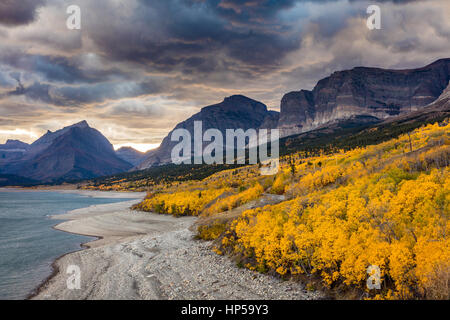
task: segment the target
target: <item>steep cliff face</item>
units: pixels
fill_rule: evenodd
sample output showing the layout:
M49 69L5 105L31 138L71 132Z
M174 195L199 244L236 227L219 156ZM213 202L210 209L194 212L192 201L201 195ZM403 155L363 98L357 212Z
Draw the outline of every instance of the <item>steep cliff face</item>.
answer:
M311 130L315 119L315 109L313 92L303 90L299 92L290 92L283 97L281 103L281 110L279 118L279 127L283 136L287 136L293 134L305 131Z
M436 100L447 86L450 79L450 59L442 59L420 69L402 70L389 70L374 68L357 67L351 70L336 72L329 77L320 81L312 91L303 90L286 94L282 99L279 126L282 136L287 136L312 130L325 124L351 118L355 116L368 116L377 118L381 120L419 110Z
M224 99L221 103L202 108L200 112L194 115L190 118L178 124L174 130L182 128L186 129L190 132L193 139L194 125L194 121L201 121L203 132L211 128L219 129L225 138L226 129L241 129L246 130L251 128L255 129L264 128L276 128L278 121L278 112L268 111L266 105L241 95L235 95ZM136 169L144 169L152 166L171 163L171 152L173 148L179 142L172 142L171 137L173 130L164 138L159 148L148 152L145 158Z
M390 118L384 121L383 124L388 123L410 122L414 121L419 122L427 122L438 121L438 119L442 119L450 117L450 83L440 96L439 98L429 105L419 110L396 117Z

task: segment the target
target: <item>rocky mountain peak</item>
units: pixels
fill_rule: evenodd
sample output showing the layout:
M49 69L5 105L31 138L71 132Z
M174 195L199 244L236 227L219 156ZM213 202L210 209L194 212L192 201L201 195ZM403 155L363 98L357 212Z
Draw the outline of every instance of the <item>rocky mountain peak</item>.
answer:
M86 120L84 120L79 122L64 128L64 129L69 128L90 128L90 127Z
M201 109L201 113L214 112L226 112L230 111L247 112L260 112L264 113L267 112L267 107L262 103L258 101L249 98L242 95L232 95L234 96L227 97L220 103L204 107Z

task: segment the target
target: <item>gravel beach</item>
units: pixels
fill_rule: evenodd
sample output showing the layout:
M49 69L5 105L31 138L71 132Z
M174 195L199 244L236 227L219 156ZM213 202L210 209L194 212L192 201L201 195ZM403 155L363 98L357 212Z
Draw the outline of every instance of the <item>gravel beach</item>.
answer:
M280 280L273 277L238 268L229 258L215 254L210 248L211 242L195 240L191 227L197 218L191 217L175 218L171 216L132 211L128 208L138 200L96 206L76 210L56 218L68 220L56 226L57 230L98 237L98 240L85 244L87 249L65 255L54 262L55 274L42 285L32 299L49 300L67 299L71 300L102 299L189 299L195 300L216 299L285 299L306 300L323 298L320 292L307 292L301 283ZM81 289L68 290L67 285L69 275L65 273L70 265L79 266L81 273Z

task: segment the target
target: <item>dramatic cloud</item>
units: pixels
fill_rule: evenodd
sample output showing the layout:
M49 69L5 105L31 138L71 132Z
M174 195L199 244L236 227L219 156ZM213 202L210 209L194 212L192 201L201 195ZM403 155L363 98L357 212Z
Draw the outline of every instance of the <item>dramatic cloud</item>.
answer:
M37 9L44 4L44 0L2 0L0 3L0 23L5 25L14 26L28 24L35 20L37 13Z
M21 1L3 0L0 4L0 121L0 143L8 138L5 133L18 129L37 134L85 119L105 133L117 145L132 144L150 145L158 143L176 123L195 113L203 106L219 102L227 95L243 94L267 104L271 109L278 109L283 93L304 88L311 89L317 81L335 71L362 65L389 68L419 67L450 55L450 3L446 0L407 1L323 0L131 0L127 1L57 0L27 0ZM382 30L369 31L366 26L367 8L371 4L379 4L382 10ZM73 4L80 5L82 13L82 30L66 29L66 7ZM25 140L30 143L31 135L25 135Z

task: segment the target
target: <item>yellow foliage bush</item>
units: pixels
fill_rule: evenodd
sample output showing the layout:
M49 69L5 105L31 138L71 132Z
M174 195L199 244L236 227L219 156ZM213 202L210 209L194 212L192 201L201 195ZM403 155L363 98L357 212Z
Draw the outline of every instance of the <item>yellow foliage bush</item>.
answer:
M198 227L197 232L197 237L203 240L207 240L207 241L216 239L221 235L223 234L226 229L226 223L218 221L217 221L210 225L202 225Z
M222 241L222 249L237 253L252 261L251 265L257 269L270 269L282 275L307 273L320 275L327 286L331 287L342 284L367 290L367 268L372 265L378 266L381 272L382 290L371 296L375 298L387 298L408 299L418 297L448 299L449 293L450 258L450 241L448 237L450 230L450 179L448 146L443 143L437 143L448 136L450 126L430 125L415 131L411 136L415 147L419 150L410 154L404 152L403 146L410 148L407 135L379 145L351 151L343 155L337 166L338 158L324 157L320 160L323 165L320 169L301 164L304 172L300 172L297 184L290 188L297 198L277 204L245 211L230 227ZM283 187L283 173L276 178L276 184Z
M257 165L219 172L201 181L191 181L151 187L156 191L139 205L143 210L179 215L220 214L261 197L266 189L273 193L287 196L287 201L249 210L227 225L218 224L199 228L199 236L207 240L221 238L221 247L213 249L219 253L231 253L243 258L242 266L262 272L271 271L283 276L302 274L314 274L320 276L329 288L345 286L362 289L373 299L405 299L416 298L449 299L450 257L449 223L450 207L450 123L428 125L400 137L379 144L347 151L339 150L333 155L299 153L280 160L281 168L276 176L262 180ZM367 288L368 267L373 265L380 267L382 289L375 292Z
M279 194L280 195L285 193L286 187L286 183L288 179L288 174L281 172L283 173L278 174L272 186L271 192L275 194Z
M148 196L144 201L139 204L136 208L145 211L150 211L158 213L169 214L177 216L190 215L196 216L203 210L205 206L228 190L225 188L220 189L197 190L189 191L182 191L171 193L161 193Z
M259 198L264 192L264 188L258 183L248 189L237 194L234 194L219 200L204 211L208 214L218 213L231 210L242 205Z

